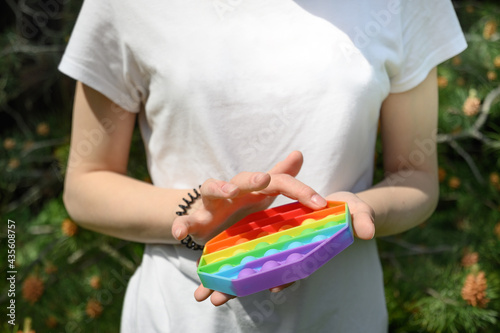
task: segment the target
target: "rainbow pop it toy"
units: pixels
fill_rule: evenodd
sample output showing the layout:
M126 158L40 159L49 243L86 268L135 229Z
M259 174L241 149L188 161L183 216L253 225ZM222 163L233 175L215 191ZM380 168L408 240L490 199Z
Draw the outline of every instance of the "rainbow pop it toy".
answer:
M244 296L291 282L307 277L332 258L354 242L351 219L347 203L329 201L326 208L315 211L297 202L257 212L246 217L210 240L205 246L198 268L198 274L203 285L207 288L238 296Z

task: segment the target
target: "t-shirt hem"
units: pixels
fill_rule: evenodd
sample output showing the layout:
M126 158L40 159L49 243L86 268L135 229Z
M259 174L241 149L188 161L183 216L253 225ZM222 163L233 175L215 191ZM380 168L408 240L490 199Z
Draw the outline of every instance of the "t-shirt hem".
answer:
M397 84L391 84L390 93L401 93L412 89L422 82L427 76L431 69L443 62L460 53L468 47L464 37L461 34L448 43L443 45L430 54L422 63L419 68L414 71L412 75L409 75L405 81Z
M67 56L64 56L61 61L58 67L59 71L72 78L79 81L103 94L113 102L117 104L125 110L132 113L138 113L140 108L131 98L118 90L111 84L95 73L82 66Z

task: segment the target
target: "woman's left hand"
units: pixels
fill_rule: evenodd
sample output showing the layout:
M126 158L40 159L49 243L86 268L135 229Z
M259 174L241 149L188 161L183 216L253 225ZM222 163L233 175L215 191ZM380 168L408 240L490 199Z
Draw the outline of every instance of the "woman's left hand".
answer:
M329 201L341 201L347 203L351 214L354 233L357 238L365 240L371 240L375 235L375 226L374 222L375 218L375 213L373 208L355 194L350 192L337 192L325 197Z

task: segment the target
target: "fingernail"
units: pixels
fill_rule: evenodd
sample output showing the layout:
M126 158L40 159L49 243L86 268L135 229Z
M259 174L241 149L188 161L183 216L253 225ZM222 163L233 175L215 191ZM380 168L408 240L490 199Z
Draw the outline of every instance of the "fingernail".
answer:
M223 185L221 189L222 189L222 191L226 193L230 193L236 190L237 188L237 186L233 184L228 183L224 185Z
M179 229L178 229L174 231L174 236L178 241L179 239L181 234L181 230Z
M324 198L317 194L316 194L311 197L311 201L317 206L320 207L325 207L327 205L327 201Z
M258 183L267 175L264 173L260 173L254 176L254 183Z

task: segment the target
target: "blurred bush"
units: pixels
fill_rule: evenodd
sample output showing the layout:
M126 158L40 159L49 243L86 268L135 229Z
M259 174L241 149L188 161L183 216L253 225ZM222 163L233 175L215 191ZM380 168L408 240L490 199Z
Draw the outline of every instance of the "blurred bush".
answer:
M0 4L0 127L2 134L0 153L0 210L2 217L0 252L7 253L7 218L16 222L16 327L5 324L0 328L0 332L86 332L90 331L117 332L125 286L141 259L142 245L118 240L81 229L70 220L62 204L61 193L68 151L74 82L58 73L57 67L82 1L7 0ZM438 210L425 224L401 235L379 239L379 248L384 268L391 332L498 332L500 305L500 150L500 31L500 6L496 1L480 2L461 1L456 3L456 8L469 44L467 51L439 66L440 103L438 140L439 144L441 194ZM148 178L140 136L136 130L129 168L131 176L144 180ZM7 294L8 285L1 283L0 306L5 309L9 301ZM383 152L378 147L379 165ZM375 178L383 177L380 171Z

